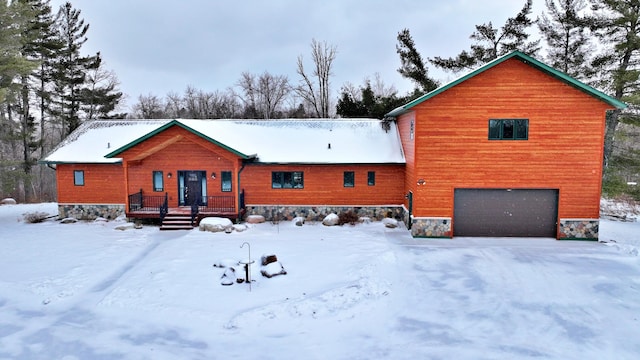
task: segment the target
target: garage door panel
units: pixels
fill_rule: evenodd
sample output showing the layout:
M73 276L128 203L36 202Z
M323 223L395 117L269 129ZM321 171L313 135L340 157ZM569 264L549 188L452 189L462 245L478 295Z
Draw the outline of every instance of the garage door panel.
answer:
M454 196L454 236L462 236L521 237L556 237L558 190L540 189L456 189Z

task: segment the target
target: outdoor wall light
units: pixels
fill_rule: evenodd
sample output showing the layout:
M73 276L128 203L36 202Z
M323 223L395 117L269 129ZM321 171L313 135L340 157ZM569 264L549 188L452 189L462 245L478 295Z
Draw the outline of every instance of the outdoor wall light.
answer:
M417 185L421 186L426 184L426 183L425 179L421 178L417 180Z
M211 174L211 179L216 179L216 174L217 173L213 172Z
M172 177L172 173L170 171L167 175L167 178L171 179L170 178Z

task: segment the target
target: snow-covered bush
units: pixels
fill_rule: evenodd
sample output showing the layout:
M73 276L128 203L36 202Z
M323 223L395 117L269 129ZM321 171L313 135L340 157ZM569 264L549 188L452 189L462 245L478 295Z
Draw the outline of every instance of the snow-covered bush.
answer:
M23 216L24 221L27 223L38 223L42 222L48 218L49 214L42 212L32 212L28 213L25 213Z

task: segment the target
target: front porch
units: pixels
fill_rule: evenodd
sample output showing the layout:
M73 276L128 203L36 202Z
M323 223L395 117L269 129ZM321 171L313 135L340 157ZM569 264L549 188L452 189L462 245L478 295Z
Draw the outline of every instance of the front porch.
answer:
M157 219L164 224L166 218L189 218L192 227L198 226L201 219L207 217L223 217L234 221L242 217L244 213L244 191L240 192L239 199L239 206L236 206L236 198L233 196L202 196L199 203L195 203L188 206L175 206L169 207L169 198L167 192L163 195L145 195L141 189L139 192L129 195L126 216L132 219Z

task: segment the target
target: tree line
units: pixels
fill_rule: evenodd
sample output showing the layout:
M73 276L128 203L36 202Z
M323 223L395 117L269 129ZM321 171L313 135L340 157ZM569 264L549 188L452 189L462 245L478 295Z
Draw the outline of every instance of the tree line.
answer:
M81 46L86 42L89 26L81 17L81 12L68 2L54 11L47 0L0 0L0 190L2 196L12 196L22 201L54 200L53 172L38 166L36 162L84 121L101 118L240 118L263 119L293 118L360 117L383 118L386 113L442 85L428 74L430 66L455 74L475 68L514 50L520 50L630 105L628 109L612 111L607 115L604 157L606 170L605 183L612 190L625 190L626 181L640 174L640 156L637 142L640 65L640 0L545 0L545 10L536 18L532 12L532 0L526 0L519 11L499 25L487 21L470 30L471 46L452 57L422 57L409 29L398 31L396 49L400 62L398 72L414 84L413 90L401 95L393 85L387 86L377 73L359 85L347 82L339 89L337 98L332 98L331 79L338 48L326 42L311 40L310 60L298 55L296 65L297 82L278 74L243 72L234 87L222 90L206 91L189 86L181 93L171 92L162 97L153 94L139 95L128 113L121 108L122 95L116 74L105 67L100 53L84 56ZM532 38L536 30L540 37Z
M118 89L118 80L114 73L104 68L101 54L83 55L81 49L87 38L89 27L80 16L80 11L67 2L54 12L47 0L0 0L0 187L2 195L10 195L22 201L51 200L55 197L54 174L37 165L37 161L86 120L125 116L115 112L123 95Z

